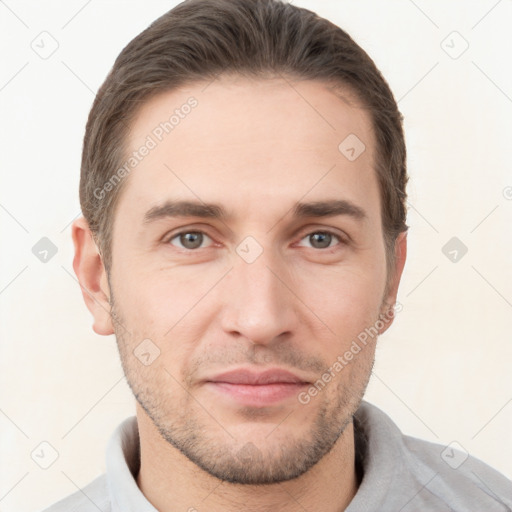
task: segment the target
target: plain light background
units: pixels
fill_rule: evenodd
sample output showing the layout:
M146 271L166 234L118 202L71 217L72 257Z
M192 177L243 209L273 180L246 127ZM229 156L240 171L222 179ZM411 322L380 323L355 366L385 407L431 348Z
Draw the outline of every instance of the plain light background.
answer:
M389 82L404 116L409 158L409 251L398 299L404 305L390 330L379 340L375 372L365 398L386 411L405 433L445 445L454 442L512 478L512 386L511 382L512 244L512 74L510 65L512 10L511 0L452 1L400 0L319 1L293 0L294 4L313 10L342 27L368 52ZM37 2L0 0L1 66L0 70L1 152L0 220L2 239L0 274L1 335L0 362L0 511L35 512L85 485L105 470L104 449L111 432L126 417L135 413L133 399L124 380L114 337L96 336L72 268L71 222L79 215L78 189L81 148L86 118L96 92L121 49L152 21L178 3L173 1L138 2L67 0ZM42 237L48 237L59 251L45 264L31 250ZM442 249L454 236L467 247L467 253L453 263ZM45 60L33 49L43 37L46 49L58 44L56 51ZM59 456L47 470L35 461L50 463L53 451L42 441L50 444Z

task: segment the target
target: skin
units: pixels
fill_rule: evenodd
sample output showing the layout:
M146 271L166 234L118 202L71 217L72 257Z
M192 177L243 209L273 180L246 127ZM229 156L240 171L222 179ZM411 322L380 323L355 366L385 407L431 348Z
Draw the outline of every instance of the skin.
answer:
M93 331L104 336L115 333L126 377L136 397L141 447L141 467L136 481L147 498L161 512L178 510L249 511L344 510L357 491L352 417L364 394L374 359L376 336L306 405L293 396L267 406L245 406L203 383L205 378L235 368L284 368L313 383L345 352L364 329L371 326L394 304L406 256L406 233L401 234L395 245L396 262L393 274L387 276L378 183L374 168L375 140L369 115L353 99L346 103L320 82L222 77L210 84L198 83L153 97L141 107L130 132L129 145L134 150L173 111L194 95L199 105L131 171L116 210L113 231L111 273L108 277L85 219L73 223L75 250L74 268L83 289L84 299L94 318ZM144 213L167 199L217 203L230 214L225 219L192 217L166 217L144 224ZM347 215L295 218L292 209L297 202L312 202L345 199L365 210L364 220ZM355 161L349 161L337 147L352 132L367 148ZM161 351L152 363L146 366L132 352L147 338ZM235 249L249 235L255 240L263 252L250 264ZM199 232L198 248L176 233ZM389 278L389 294L384 294Z

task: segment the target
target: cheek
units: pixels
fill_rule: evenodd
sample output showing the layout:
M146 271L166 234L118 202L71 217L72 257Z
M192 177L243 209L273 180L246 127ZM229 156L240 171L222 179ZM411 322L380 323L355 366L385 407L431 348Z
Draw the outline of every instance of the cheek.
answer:
M122 305L122 309L125 313L130 315L129 320L134 323L149 322L148 326L162 329L166 329L163 334L182 318L188 315L201 298L207 294L209 290L218 278L212 273L196 273L184 272L180 269L162 269L154 268L139 272L132 272L125 274L116 281L115 292L116 302Z
M343 336L350 326L363 328L370 322L374 322L379 313L379 309L385 284L385 263L381 265L349 265L336 267L321 267L314 269L303 267L296 272L294 281L300 290L299 296L304 298L304 302L321 318L328 324L332 323L334 332Z
M168 269L160 270L155 268L138 274L132 272L129 279L121 280L115 288L116 310L122 315L124 325L129 334L122 338L128 352L133 352L141 340L150 339L157 345L160 352L158 359L151 366L152 370L157 370L161 365L176 378L182 378L190 359L196 351L209 327L215 322L216 303L211 300L213 288L223 274L212 270L208 272L190 272L190 269Z
M317 347L322 353L322 358L333 376L334 385L330 386L325 398L328 403L340 396L347 400L357 399L366 386L371 370L375 354L375 349L378 333L375 328L379 315L380 300L384 285L383 281L375 278L375 274L353 270L330 273L329 279L319 281L308 289L313 299L316 314L335 334L330 333L325 337L320 337Z

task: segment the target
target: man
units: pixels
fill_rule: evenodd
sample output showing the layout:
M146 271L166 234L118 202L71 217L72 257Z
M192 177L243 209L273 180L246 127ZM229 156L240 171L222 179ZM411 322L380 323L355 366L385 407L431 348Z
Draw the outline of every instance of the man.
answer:
M107 450L107 473L48 511L319 511L370 511L511 510L512 484L490 467L470 457L455 470L440 457L444 447L404 436L384 413L362 400L371 373L377 337L393 322L398 287L406 258L406 155L400 114L389 87L369 57L344 31L309 11L274 0L187 0L160 18L124 48L96 98L89 117L84 141L80 194L83 216L73 224L74 266L98 335L115 333L126 378L136 398L137 417L126 420L113 435Z

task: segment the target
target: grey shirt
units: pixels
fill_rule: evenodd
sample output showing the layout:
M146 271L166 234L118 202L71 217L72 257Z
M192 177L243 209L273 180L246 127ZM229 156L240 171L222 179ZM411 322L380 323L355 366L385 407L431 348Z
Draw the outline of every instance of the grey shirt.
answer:
M486 464L450 446L446 447L403 435L389 417L375 406L363 401L354 418L358 472L363 476L360 485L346 512L449 512L477 512L512 511L512 482ZM43 512L157 512L138 488L135 478L140 464L139 440L136 416L125 420L114 432L108 444L106 455L106 472L82 489L53 505Z

